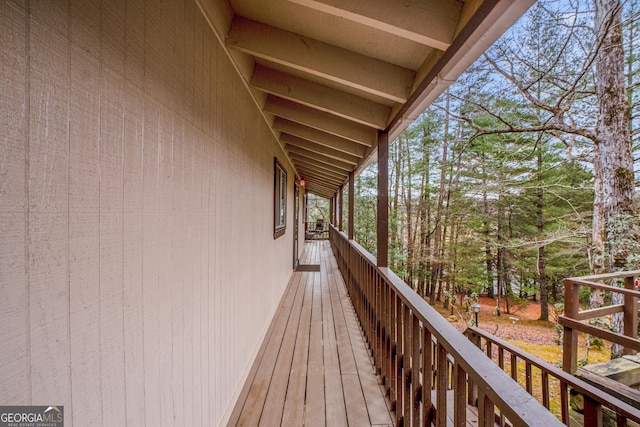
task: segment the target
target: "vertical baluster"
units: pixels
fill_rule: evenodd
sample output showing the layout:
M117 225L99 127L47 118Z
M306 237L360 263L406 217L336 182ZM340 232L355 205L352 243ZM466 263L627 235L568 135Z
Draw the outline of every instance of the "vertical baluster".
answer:
M420 426L421 415L420 411L421 393L422 391L420 383L420 372L421 338L420 324L418 319L414 314L411 319L412 323L412 364L411 371L412 375L411 382L411 398L413 403L412 414L412 425L416 426Z
M404 406L404 410L403 408L405 424L410 425L412 417L411 414L412 405L411 396L411 373L413 364L412 361L412 330L411 311L408 306L404 306L403 331L403 378L404 390L403 394Z
M498 346L498 364L501 369L504 370L504 348L500 346L499 348Z
M602 415L602 408L599 402L592 399L587 396L584 396L584 427L602 427L603 418Z
M397 296L392 288L390 296L390 352L391 356L390 361L390 393L389 397L391 404L392 411L396 411L396 416L398 416L398 412L396 407L397 401L396 389L397 379L397 351L398 353L397 344L397 321L396 304Z
M396 349L397 353L396 366L396 414L399 424L401 424L403 420L404 402L403 398L404 394L403 368L404 362L404 331L403 327L404 321L404 311L406 308L399 296L396 300L396 314L397 318L396 339L397 344Z
M388 395L389 389L389 375L388 370L390 357L388 317L389 313L388 300L388 287L385 281L379 276L379 280L381 288L381 304L383 312L382 311L381 328L381 349L382 353L381 366L381 370L383 382L385 389L385 395Z
M517 375L518 371L517 362L517 356L515 353L511 353L511 377L517 382L518 380Z
M466 427L466 392L466 373L462 367L457 363L455 363L453 373L454 377L453 381L454 397L454 427Z
M569 413L570 409L569 404L568 388L567 384L560 380L560 386L561 408L561 416L563 424L570 426L570 420Z
M436 413L437 417L436 424L439 427L446 427L447 423L447 405L448 375L448 367L447 352L444 346L439 341L437 344L437 359L436 394Z
M532 365L528 362L527 361L525 365L526 375L526 389L529 394L532 394Z
M542 388L542 403L545 408L549 409L550 405L549 382L549 376L547 372L542 370L541 374Z
M432 401L433 375L433 365L432 340L430 331L427 329L426 325L423 325L422 356L423 356L422 383L422 393L423 415L424 417L422 425L430 425L433 420Z
M478 408L478 427L492 427L495 425L494 416L494 406L492 402L489 398L484 392L480 391L479 395Z

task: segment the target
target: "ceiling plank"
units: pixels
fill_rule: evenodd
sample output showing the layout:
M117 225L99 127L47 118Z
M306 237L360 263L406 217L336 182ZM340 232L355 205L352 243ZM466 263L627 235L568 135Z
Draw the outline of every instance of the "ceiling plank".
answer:
M293 2L338 17L343 18L417 42L443 51L447 49L451 43L457 26L462 7L462 2L454 0L438 0L406 1L401 3L384 0L351 1L343 0L289 0Z
M273 128L287 134L306 140L312 141L318 144L358 157L362 157L367 148L366 146L332 135L322 131L280 118L276 118L273 124Z
M233 20L226 41L227 48L234 49L354 88L403 104L408 98L415 76L414 71L332 45L254 21L249 20L236 15Z
M312 184L329 189L333 192L335 192L340 188L341 184L328 183L320 179L318 179L313 177L309 177L309 179L304 181L309 183Z
M292 136L287 134L281 134L280 140L286 143L285 147L296 147L305 149L315 153L351 164L356 166L362 157L354 156L341 152L340 152L319 144L309 141L305 141L295 137L291 138L291 142L287 141L287 136Z
M294 153L305 157L314 160L333 165L342 169L348 172L354 169L355 164L337 159L321 154L315 152L298 146L294 146L288 143L285 147L289 153Z
M390 107L344 92L275 70L256 64L250 83L252 87L274 95L312 107L358 123L367 126L382 130L386 127L391 111Z
M352 121L305 105L272 95L268 96L262 111L323 131L362 144L369 146L373 145L377 138L377 131L375 128L357 123Z
M308 193L313 194L326 199L330 199L333 195L333 193L326 190L322 190L322 189L319 190L313 187L310 187L305 190Z
M305 179L313 179L325 182L328 184L335 185L339 186L343 184L345 180L324 174L321 172L315 172L308 169L299 165L295 165L298 166L298 174Z
M308 183L312 184L329 189L333 192L335 192L340 186L340 184L331 183L323 181L322 179L318 179L313 177L309 177L308 179L305 179L305 184Z
M294 164L300 164L301 166L313 171L314 170L320 171L336 177L342 179L348 179L348 173L346 171L321 162L316 162L307 158L293 154L292 153L291 158Z
M338 161L334 159L311 152L310 151L291 146L288 152L292 159L298 158L299 159L303 159L311 163L320 163L324 165L330 166L339 170L345 173L348 173L354 169L353 165L346 163Z

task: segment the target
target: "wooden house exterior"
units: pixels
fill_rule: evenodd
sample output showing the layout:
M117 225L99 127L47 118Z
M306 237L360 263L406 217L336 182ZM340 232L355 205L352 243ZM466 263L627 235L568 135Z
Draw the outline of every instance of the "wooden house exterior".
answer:
M228 423L304 245L303 193L308 191L333 200L334 209L342 203L335 195L377 154L383 160L390 142L531 5L531 0L336 1L332 0L1 0L0 17L0 405L64 405L66 426L221 425ZM385 237L380 238L377 265L386 268ZM378 230L385 236L385 200L382 196ZM384 194L386 173L381 167L380 189ZM284 190L279 201L274 183Z

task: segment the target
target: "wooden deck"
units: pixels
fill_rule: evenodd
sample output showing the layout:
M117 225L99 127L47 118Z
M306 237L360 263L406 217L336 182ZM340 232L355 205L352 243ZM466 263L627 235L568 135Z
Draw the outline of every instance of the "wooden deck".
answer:
M328 240L306 241L301 264L321 264L320 272L294 272L282 301L230 419L230 425L254 426L303 426L392 426L394 422L375 372L352 306Z

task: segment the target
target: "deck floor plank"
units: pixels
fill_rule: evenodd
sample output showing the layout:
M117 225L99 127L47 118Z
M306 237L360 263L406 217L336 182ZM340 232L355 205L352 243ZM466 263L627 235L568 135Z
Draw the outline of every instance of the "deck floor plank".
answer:
M314 426L318 425L321 426L325 425L325 393L324 370L324 359L322 338L323 334L322 311L322 299L319 273L311 273L313 276L313 300L310 330L310 339L307 378L307 388L306 395L304 424Z
M323 324L323 338L325 379L326 389L332 392L326 394L326 419L327 425L336 426L347 425L347 413L345 405L344 391L342 382L338 351L338 343L336 337L336 330L333 312L333 306L331 297L328 271L330 267L326 250L323 246L321 258L322 262L321 275L322 302Z
M307 376L307 371L309 344L309 331L302 325L309 325L311 321L311 313L313 286L313 280L306 273L300 286L304 286L304 297L300 320L300 330L297 335L289 379L282 420L282 426L298 426L303 425L304 415L304 406Z
M290 308L297 293L299 281L301 277L300 272L292 275L288 288L265 340L243 390L238 401L242 406L237 405L230 419L230 424L236 424L242 426L256 426L259 422L266 397L269 388L279 349L279 344L276 348L272 343L280 343L284 337L285 329L290 313Z
M297 291L288 320L285 333L281 344L273 373L273 379L287 378L291 372L292 362L296 340L299 330L304 295L305 293L302 288ZM281 424L285 398L287 391L288 381L272 381L267 393L259 425L270 426ZM300 288L300 281L302 277L300 275L300 279L295 282L296 286Z
M305 264L321 264L321 272L295 272L245 385L230 420L230 425L290 425L321 426L348 425L352 426L393 425L392 416L388 411L348 296L327 240L315 240L307 243L299 262ZM386 418L378 415L381 409L386 411ZM375 394L371 398L367 393Z

